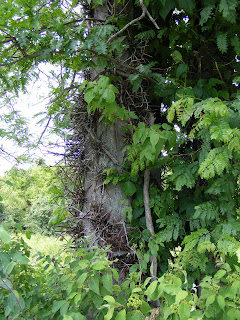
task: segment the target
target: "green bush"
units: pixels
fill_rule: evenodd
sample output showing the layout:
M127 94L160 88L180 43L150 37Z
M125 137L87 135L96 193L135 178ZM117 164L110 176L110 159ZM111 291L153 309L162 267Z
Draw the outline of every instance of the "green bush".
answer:
M55 208L57 206L51 203L50 204L50 200L49 196L42 196L35 200L34 202L30 208L29 214L25 216L25 224L27 228L31 229L31 231L36 232L49 233L48 227L49 221Z
M71 248L71 243L68 244L67 253L64 259L59 255L53 258L39 254L36 265L32 266L29 260L30 253L29 248L23 239L19 240L10 237L8 230L12 226L10 222L0 226L0 288L0 319L48 319L81 320L85 319L106 320L114 319L118 320L165 319L178 319L182 320L197 319L211 319L228 320L240 318L240 269L237 265L232 269L229 264L219 261L217 265L218 270L215 274L204 277L200 284L201 292L188 288L188 276L181 266L174 265L160 279L147 278L143 281L143 275L139 272L131 272L123 283L119 283L119 271L112 267L112 263L106 257L106 250L95 248L87 248L80 243L77 250ZM162 306L158 308L152 308L152 302L158 300ZM19 225L14 226L20 229Z

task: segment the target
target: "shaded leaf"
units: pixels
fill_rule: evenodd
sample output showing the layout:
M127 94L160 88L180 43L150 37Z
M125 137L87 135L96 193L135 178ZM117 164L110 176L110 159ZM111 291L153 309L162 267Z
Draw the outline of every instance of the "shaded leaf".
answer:
M130 181L128 181L124 183L122 189L123 187L123 190L127 197L128 196L132 196L135 192L136 194L136 187L134 183Z
M0 228L0 238L3 242L7 244L8 243L10 243L11 239L9 233L1 227Z

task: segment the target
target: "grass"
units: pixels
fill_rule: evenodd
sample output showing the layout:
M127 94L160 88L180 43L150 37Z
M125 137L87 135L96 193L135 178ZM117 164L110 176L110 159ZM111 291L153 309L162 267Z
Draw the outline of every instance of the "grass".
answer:
M35 233L37 234L32 234L30 239L27 238L25 234L21 234L21 236L31 249L31 257L33 257L39 252L40 252L45 255L49 255L51 257L55 256L62 253L64 249L64 245L66 244L67 240L61 240L58 238L52 236L48 236L40 234L41 233Z

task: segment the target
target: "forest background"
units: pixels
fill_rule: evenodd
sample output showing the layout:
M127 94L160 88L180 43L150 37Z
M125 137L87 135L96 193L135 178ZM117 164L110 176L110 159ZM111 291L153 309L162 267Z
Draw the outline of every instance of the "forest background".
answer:
M28 82L39 78L42 71L41 66L48 62L60 69L51 73L58 85L51 88L52 98L46 112L40 115L45 126L43 133L53 132L66 140L66 145L63 164L55 169L46 168L41 164L26 171L23 177L13 168L1 181L2 212L11 219L2 223L0 230L1 245L0 260L0 319L62 319L66 320L91 319L187 319L240 319L240 271L237 254L239 247L239 158L240 144L239 59L240 51L239 28L240 1L216 0L193 0L79 1L7 0L0 4L0 63L1 101L6 111L0 118L5 124L0 136L32 149L41 143L42 134L37 143L29 142L26 123L12 107L13 99L26 90ZM72 239L65 244L66 250L53 256L42 254L32 257L22 232L30 239L30 232L25 228L49 232L51 223L59 227ZM44 218L53 208L54 212L50 222ZM49 203L50 192L54 195Z

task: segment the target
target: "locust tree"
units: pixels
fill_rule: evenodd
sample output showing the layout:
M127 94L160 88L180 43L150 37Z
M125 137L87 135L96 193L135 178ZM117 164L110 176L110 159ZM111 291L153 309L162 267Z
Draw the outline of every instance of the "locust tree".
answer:
M66 162L72 171L68 171L66 193L72 200L68 207L70 216L64 226L76 234L84 235L97 245L111 245L112 257L137 256L139 263L134 268L146 272L151 265L151 275L160 275L167 270L170 257L176 247L182 246L177 262L186 270L191 271L192 281L199 280L206 273L215 273L220 262L226 261L233 266L236 261L235 253L239 245L239 160L240 142L239 117L240 105L238 91L240 76L239 56L240 52L239 27L239 1L217 0L138 0L134 1L116 0L68 0L45 1L41 0L6 0L0 4L0 67L1 97L7 101L26 88L27 83L38 77L47 65L57 66L52 72L59 84L52 87L52 103L48 106L46 130L50 128L62 135L68 128ZM9 122L10 113L4 119Z

